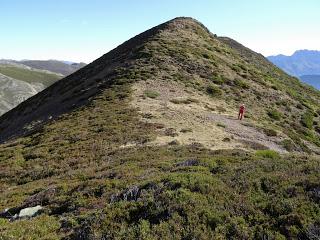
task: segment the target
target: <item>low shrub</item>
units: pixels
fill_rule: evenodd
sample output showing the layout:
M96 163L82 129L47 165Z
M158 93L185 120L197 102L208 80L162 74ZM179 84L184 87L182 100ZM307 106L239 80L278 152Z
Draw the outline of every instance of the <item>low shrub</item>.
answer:
M298 103L296 107L301 110L304 109L303 105L300 103Z
M243 89L248 89L249 88L249 84L244 81L240 79L235 79L234 81L235 85Z
M222 95L222 92L220 88L215 85L211 84L207 86L206 91L210 96L215 97Z
M257 156L265 158L276 159L280 158L280 157L279 153L273 150L260 150L256 151L256 156Z
M313 123L314 113L311 111L307 111L302 115L301 120L301 124L305 127L309 129L312 129L313 127Z
M242 71L240 67L238 65L234 64L231 68L232 70L238 73L240 73Z
M210 56L206 53L205 53L201 55L203 56L203 57L207 59L210 59Z
M211 78L212 82L216 84L221 85L225 82L225 79L220 75L216 75Z
M263 131L267 136L273 136L271 137L276 136L277 136L277 131L273 129L269 128L264 128Z
M254 150L267 150L268 148L262 144L258 142L244 140L242 141L245 146Z
M179 135L176 131L176 129L172 128L166 128L164 132L165 136L168 136L175 137Z
M273 119L278 121L282 118L282 114L278 111L275 109L269 109L267 113L269 117Z
M294 150L295 148L295 146L292 140L288 139L286 139L282 141L281 144L288 152L289 150L289 152Z

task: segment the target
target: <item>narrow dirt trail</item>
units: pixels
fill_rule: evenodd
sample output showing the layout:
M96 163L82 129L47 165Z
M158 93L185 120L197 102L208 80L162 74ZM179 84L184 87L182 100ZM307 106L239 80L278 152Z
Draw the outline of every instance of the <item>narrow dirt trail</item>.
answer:
M283 138L277 137L272 137L268 136L262 132L258 131L255 127L251 126L249 121L243 120L242 121L238 120L234 117L226 115L216 114L213 113L208 115L207 120L215 122L217 124L223 124L225 127L225 131L231 134L237 140L244 142L253 143L257 143L262 145L272 150L277 151L281 153L285 153L287 151L281 147L279 143Z

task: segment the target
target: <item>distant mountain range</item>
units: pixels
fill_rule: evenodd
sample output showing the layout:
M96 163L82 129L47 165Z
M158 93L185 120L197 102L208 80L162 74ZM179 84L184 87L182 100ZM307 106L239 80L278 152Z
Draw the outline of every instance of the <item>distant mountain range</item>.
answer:
M25 60L21 61L9 60L0 60L0 115L8 111L16 106L23 101L41 91L58 80L74 72L85 65L84 63L73 63L71 62L65 63L61 61L53 60L42 61L34 60Z
M299 78L303 81L319 89L320 89L320 51L312 50L297 50L293 55L289 56L282 55L282 54L274 56L269 56L268 59L277 66L289 74L295 76Z
M20 61L20 63L36 69L47 70L53 72L62 74L65 76L70 74L74 72L80 68L86 65L85 63L74 63L67 61L49 60L45 61L37 60L22 60L24 61Z

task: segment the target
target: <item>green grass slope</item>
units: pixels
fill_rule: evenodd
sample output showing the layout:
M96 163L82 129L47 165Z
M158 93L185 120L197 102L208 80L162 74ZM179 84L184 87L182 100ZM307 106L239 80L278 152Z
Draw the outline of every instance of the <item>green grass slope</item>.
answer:
M50 73L33 70L28 69L19 67L12 65L0 65L0 73L9 77L27 82L28 83L41 83L47 87L49 86L61 78L61 76L57 74Z
M318 138L317 130L319 93L300 84L298 80L291 78L256 54L230 40L222 40L213 36L197 21L187 18L178 18L143 33L130 40L79 71L53 85L20 105L0 118L0 138L4 143L0 147L0 209L10 208L10 213L14 214L23 208L41 204L45 209L44 213L32 219L12 222L0 218L0 239L238 239L318 239L320 229L320 161L318 156L305 153L316 149ZM133 84L155 78L159 83L169 85L177 82L211 97L213 101L221 100L228 101L230 106L237 107L240 102L247 102L251 121L286 134L286 145L296 152L282 155L270 150L246 151L234 149L212 151L195 142L189 145L174 144L159 146L150 144L159 134L160 125L144 121L139 110L130 105L134 95ZM147 101L155 100L162 92L143 99Z

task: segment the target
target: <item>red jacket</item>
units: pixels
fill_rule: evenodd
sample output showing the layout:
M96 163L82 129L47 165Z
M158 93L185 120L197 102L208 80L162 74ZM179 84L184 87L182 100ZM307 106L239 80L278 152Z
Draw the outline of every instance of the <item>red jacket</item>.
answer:
M244 113L245 109L245 107L244 106L240 106L239 112L242 113Z

